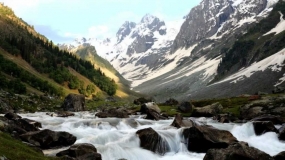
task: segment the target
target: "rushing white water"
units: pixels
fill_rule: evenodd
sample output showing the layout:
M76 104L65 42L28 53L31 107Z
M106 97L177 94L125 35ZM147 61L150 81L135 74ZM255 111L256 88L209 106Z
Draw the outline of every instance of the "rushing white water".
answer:
M94 145L102 156L102 160L115 160L124 158L130 160L172 160L176 159L183 160L202 160L205 154L189 152L185 145L185 141L182 136L183 129L177 129L170 126L173 120L174 119L168 120L154 121L142 119L139 117L134 117L125 119L113 118L107 118L103 119L99 118L95 118L94 113L82 112L76 113L74 117L62 118L49 116L44 113L21 114L22 117L32 119L42 123L44 129L50 129L56 131L66 131L78 137L76 143L90 143ZM285 142L279 141L276 133L270 132L257 137L254 132L252 123L240 124L232 124L234 123L224 124L218 123L210 119L203 118L194 119L199 123L211 125L219 129L228 130L240 141L244 141L249 143L249 145L259 149L273 156L285 150ZM166 153L165 155L161 156L150 151L140 148L140 141L136 134L137 130L143 129L149 127L153 128L161 137L165 139L170 147L170 152ZM46 150L44 154L51 155L56 154L59 150Z

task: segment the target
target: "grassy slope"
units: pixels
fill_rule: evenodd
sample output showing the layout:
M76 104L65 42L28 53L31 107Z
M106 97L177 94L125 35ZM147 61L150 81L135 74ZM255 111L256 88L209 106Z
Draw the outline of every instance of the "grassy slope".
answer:
M12 160L43 160L60 159L58 158L46 157L24 144L20 141L16 140L8 135L3 133L0 133L0 156L4 156L9 159Z
M81 58L85 60L87 60L93 63L95 67L96 68L100 68L103 73L108 77L109 77L115 81L117 83L118 87L116 94L116 96L120 98L132 100L135 98L142 96L142 95L130 90L130 82L123 78L109 62L98 55L94 47L95 46L81 46L75 53Z

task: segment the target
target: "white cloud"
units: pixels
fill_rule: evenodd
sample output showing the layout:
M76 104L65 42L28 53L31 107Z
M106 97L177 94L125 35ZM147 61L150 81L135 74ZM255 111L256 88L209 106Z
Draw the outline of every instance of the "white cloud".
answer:
M12 8L13 8L14 11L19 12L29 11L29 9L34 9L41 4L45 4L54 2L56 0L0 0L2 2L4 2L4 4Z
M105 25L99 25L97 26L91 26L88 30L88 37L94 37L99 38L110 37L111 35L111 33L109 27Z

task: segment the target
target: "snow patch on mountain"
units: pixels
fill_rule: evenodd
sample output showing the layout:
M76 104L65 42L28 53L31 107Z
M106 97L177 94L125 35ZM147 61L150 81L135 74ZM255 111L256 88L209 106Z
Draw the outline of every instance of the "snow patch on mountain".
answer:
M232 81L229 83L235 83L239 81L241 81L252 76L255 73L259 71L263 72L264 71L267 69L271 69L271 70L276 72L280 72L284 66L285 54L285 47L284 49L273 55L263 60L256 63L254 63L250 66L246 68L242 69L238 72L223 80L212 85L228 81Z
M263 35L264 36L268 35L272 33L276 33L274 34L276 35L284 31L285 29L285 20L283 19L283 15L279 10L280 17L280 21L276 26L276 27L272 29L268 32Z

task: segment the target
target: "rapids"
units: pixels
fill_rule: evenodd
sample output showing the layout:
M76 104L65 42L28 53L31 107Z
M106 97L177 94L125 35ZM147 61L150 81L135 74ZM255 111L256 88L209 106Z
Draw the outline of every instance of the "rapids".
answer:
M124 119L116 118L95 118L95 113L85 112L81 112L75 113L75 116L66 118L52 117L41 112L36 113L20 114L22 117L27 118L41 122L44 129L48 129L56 131L66 131L78 137L76 143L90 143L94 145L102 156L102 160L116 160L120 159L135 160L190 160L202 160L205 154L190 152L187 149L182 134L183 129L177 129L170 126L173 120L174 119L166 120L154 121L142 119L140 116L135 116L131 118ZM273 156L285 150L285 142L278 140L277 134L273 132L269 132L260 136L256 136L254 132L252 123L238 124L230 123L226 124L222 124L207 118L198 118L194 120L199 123L211 125L219 129L228 130L240 141L248 142L249 145L259 149ZM135 134L137 130L143 129L148 127L152 128L162 137L166 140L170 147L171 151L162 156L159 155L147 150L140 148L140 140ZM56 150L45 150L44 153L49 156L53 156L58 152L67 148L63 148Z

